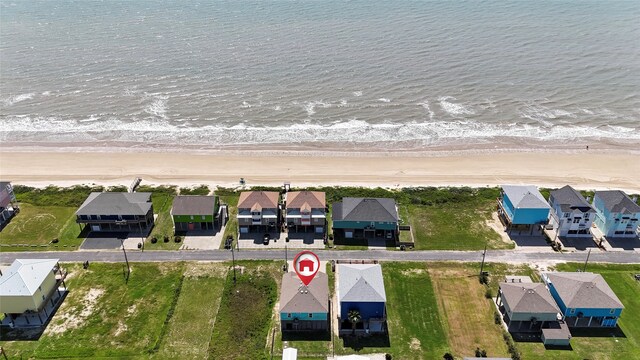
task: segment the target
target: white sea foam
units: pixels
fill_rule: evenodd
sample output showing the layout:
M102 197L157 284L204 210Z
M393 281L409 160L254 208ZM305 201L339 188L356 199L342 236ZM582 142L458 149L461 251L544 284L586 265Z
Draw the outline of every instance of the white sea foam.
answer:
M387 103L391 102L391 100L387 98L379 98L378 101L382 102Z
M303 106L304 110L306 111L309 116L314 115L316 112L316 107L326 108L331 106L331 105L321 100L322 101L314 101L306 102Z
M465 115L474 115L475 112L471 106L466 106L462 104L458 103L450 102L458 100L454 97L448 96L443 96L438 98L439 103L442 110L451 115L455 117L459 117Z
M45 91L40 94L43 96L49 96L51 95L51 91Z
M152 102L144 108L144 112L157 117L164 119L166 119L167 103L168 96L159 96L157 95L152 98Z
M3 103L7 106L11 106L17 103L28 100L32 99L35 95L35 93L24 93L26 94L21 94L13 96L11 96L3 100Z
M423 107L427 112L430 120L433 120L435 113L431 110L430 105L427 99L426 99L422 102L417 104Z
M565 110L561 109L555 109L547 107L542 105L536 104L530 104L524 106L519 112L520 116L528 119L537 121L542 122L547 125L553 125L546 120L551 120L565 118L575 118L578 116L570 111Z
M361 91L354 91L352 94L354 95L352 96L359 97L363 95L363 92Z

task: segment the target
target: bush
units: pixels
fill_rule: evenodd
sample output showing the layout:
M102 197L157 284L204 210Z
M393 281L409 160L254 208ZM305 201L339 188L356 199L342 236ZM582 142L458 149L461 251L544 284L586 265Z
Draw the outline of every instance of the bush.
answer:
M490 299L494 298L493 297L492 291L491 288L487 287L485 293L485 298Z
M55 238L50 242L54 243L54 244L59 242L59 239L57 238Z
M176 243L180 243L182 240L181 236L175 236L174 238L174 242Z
M156 244L158 240L156 237L154 237L151 239L151 243L153 244Z
M494 320L495 324L501 324L501 318L500 314L496 311L494 311Z
M454 360L454 359L453 355L449 353L445 353L443 357L444 360Z
M392 355L388 353L386 353L385 356L385 360L392 360Z
M164 242L167 243L171 240L170 239L169 236L164 236Z

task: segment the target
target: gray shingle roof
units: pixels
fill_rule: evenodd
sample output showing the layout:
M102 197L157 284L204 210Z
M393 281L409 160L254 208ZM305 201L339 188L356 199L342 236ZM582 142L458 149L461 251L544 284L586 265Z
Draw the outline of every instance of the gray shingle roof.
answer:
M391 198L355 198L345 197L343 201L334 203L332 218L335 220L356 221L398 222L398 215L395 200Z
M340 302L386 302L386 295L381 266L378 264L338 264L338 289Z
M5 270L0 278L0 296L32 296L42 284L59 260L57 259L16 259L9 268Z
M312 281L306 286L302 283L295 272L288 272L283 275L282 282L280 300L280 312L289 313L319 313L328 312L328 276L324 273L318 272Z
M548 279L556 290L563 301L567 308L602 308L606 309L615 308L624 308L624 306L600 274L584 272L554 272L552 273L545 273Z
M560 311L553 298L543 283L524 283L500 283L500 289L502 290L503 300L507 303L512 312L521 313L559 313Z
M502 189L504 193L509 199L515 208L529 208L550 209L550 206L535 186L531 185L526 186L512 185L503 185Z
M6 186L10 184L10 182L0 181L0 191L5 189L6 187Z
M184 196L177 196L174 198L171 212L172 215L211 215L215 212L216 197L214 196L182 195Z
M590 213L595 211L582 195L572 187L567 185L559 189L550 192L550 202L554 204L558 204L563 212L570 212L577 209L584 213Z
M599 197L603 202L604 205L610 212L628 214L632 214L640 212L640 206L634 202L623 192L619 190L613 190L609 191L596 191L595 196Z
M87 198L77 211L75 215L146 215L152 206L151 199L151 193L147 192L134 193L106 192L101 193L97 192L92 192Z

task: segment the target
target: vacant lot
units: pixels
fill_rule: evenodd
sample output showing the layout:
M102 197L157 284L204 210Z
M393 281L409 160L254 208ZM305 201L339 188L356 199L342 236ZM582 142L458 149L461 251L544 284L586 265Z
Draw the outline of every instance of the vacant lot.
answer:
M154 227L149 235L145 244L146 248L150 250L172 250L177 249L183 244L174 242L173 222L170 213L173 201L177 191L175 186L159 186L155 187L149 186L139 186L136 191L139 192L151 192L154 214L157 214ZM157 244L152 244L150 240L154 237L158 239ZM168 237L170 241L164 242L164 237Z
M457 356L473 356L477 347L486 350L489 357L508 357L508 352L502 336L502 328L494 323L494 311L490 299L485 298L486 288L478 282L478 273L471 267L465 265L452 263L430 267L429 272L432 278L441 316L445 319L448 338L453 352Z
M409 207L410 221L415 238L415 248L421 250L482 250L487 244L490 249L514 248L513 244L503 242L498 234L486 225L486 220L490 218L493 207L493 202L488 200L458 203L448 203L430 206L418 205Z
M228 273L218 313L209 347L209 358L214 359L267 359L267 344L272 321L273 310L278 298L277 285L275 276L278 272L278 267L275 262L242 262L244 271L237 273L237 281L234 285L232 270Z
M587 271L600 273L625 306L618 324L620 329L576 332L572 331L573 336L571 340L572 350L548 350L540 343L516 343L522 355L523 359L597 359L603 360L632 359L640 359L640 282L634 279L632 275L640 272L640 265L608 265L590 264ZM574 271L578 268L582 268L582 264L564 264L557 267L557 271Z

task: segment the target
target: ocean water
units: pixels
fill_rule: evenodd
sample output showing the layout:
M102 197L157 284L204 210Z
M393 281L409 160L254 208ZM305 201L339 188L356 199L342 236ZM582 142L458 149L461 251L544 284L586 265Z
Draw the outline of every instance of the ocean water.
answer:
M0 0L0 141L4 144L121 145L220 148L235 146L312 146L330 144L377 149L419 149L437 146L505 143L563 145L593 142L640 145L640 1L569 0L563 1L452 0L436 1L323 0L101 1L22 1Z

